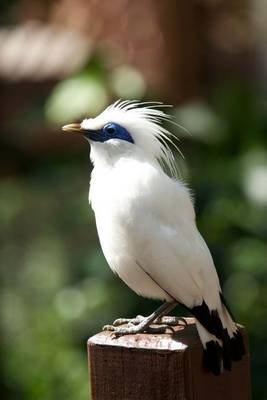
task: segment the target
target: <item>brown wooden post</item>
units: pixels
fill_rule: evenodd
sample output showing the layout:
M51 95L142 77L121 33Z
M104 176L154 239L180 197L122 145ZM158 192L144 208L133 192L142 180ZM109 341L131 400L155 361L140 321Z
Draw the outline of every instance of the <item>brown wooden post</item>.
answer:
M233 368L231 372L225 372L219 376L215 376L205 371L202 365L202 357L203 351L193 318L187 318L188 324L185 328L175 327L175 334L145 334L129 335L114 339L111 332L101 332L88 340L89 375L91 392L91 400L247 400L251 399L250 376L250 360L247 337L243 327L242 331L245 341L247 352L241 361L233 363Z

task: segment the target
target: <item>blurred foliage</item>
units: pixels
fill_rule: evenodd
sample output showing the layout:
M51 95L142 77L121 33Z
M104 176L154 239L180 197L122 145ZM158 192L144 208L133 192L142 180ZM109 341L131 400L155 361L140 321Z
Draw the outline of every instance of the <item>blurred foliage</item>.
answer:
M100 56L95 55L85 67L79 72L73 76L57 84L54 88L46 103L45 109L47 118L50 123L58 125L68 123L90 114L90 116L96 115L107 106L111 97L131 99L142 98L145 92L145 83L141 74L135 69L128 65L122 65L110 71Z
M151 312L156 306L156 302L139 298L126 287L109 269L100 250L92 212L88 205L87 196L89 181L88 160L83 157L71 156L71 148L64 158L49 159L49 168L45 159L49 157L47 153L27 173L3 178L0 185L1 265L0 317L2 334L1 353L5 361L3 373L3 392L8 400L87 399L86 339L115 318ZM190 131L190 136L177 127L177 134L181 139L181 148L186 157L185 161L179 160L182 173L194 191L198 225L212 252L226 297L238 321L247 327L250 338L254 399L265 400L265 378L267 371L267 272L266 268L267 252L266 240L267 236L267 171L266 106L259 97L258 92L248 88L244 85L235 83L217 87L203 100L174 108L173 112L179 122ZM142 97L145 93L145 84L134 69L125 66L110 73L96 63L88 66L78 74L55 85L46 102L45 110L49 123L66 123L88 112L89 116L99 111L114 97ZM45 124L43 111L38 111L40 125ZM132 93L126 84L129 80L134 82Z

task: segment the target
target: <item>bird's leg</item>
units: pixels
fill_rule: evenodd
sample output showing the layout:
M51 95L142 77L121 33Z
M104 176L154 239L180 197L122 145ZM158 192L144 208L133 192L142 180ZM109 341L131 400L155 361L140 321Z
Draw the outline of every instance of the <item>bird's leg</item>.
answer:
M114 325L107 325L103 327L103 330L108 330L114 332L116 336L127 334L132 334L147 331L152 331L152 333L165 331L171 324L166 324L162 319L161 326L155 327L149 327L153 322L159 318L161 318L174 308L175 308L178 302L167 302L162 305L154 312L150 316L146 317L138 316L135 320L121 319L116 320ZM125 324L123 323L128 323L128 326L122 327L117 325Z
M182 317L170 316L166 316L169 312L173 310L177 305L177 303L168 303L170 304L169 308L163 311L157 318L153 323L153 324L160 325L174 326L181 325L185 326L188 324L187 323L186 319ZM181 323L182 321L182 325Z
M170 329L174 326L183 325L181 326L186 326L187 322L185 318L181 317L171 316L166 316L171 310L177 306L177 303L170 303L170 307L163 312L158 316L156 320L153 321L153 325L157 325L159 326L148 327L152 334L152 331L160 333L165 331L168 327Z

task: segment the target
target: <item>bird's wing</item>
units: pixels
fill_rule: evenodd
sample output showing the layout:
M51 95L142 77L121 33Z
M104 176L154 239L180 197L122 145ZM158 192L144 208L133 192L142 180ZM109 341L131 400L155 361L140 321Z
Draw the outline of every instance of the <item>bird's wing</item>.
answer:
M191 308L202 303L204 299L207 304L212 308L216 308L219 291L219 284L217 274L213 264L212 259L203 239L197 231L193 229L191 236L182 231L168 226L155 224L154 228L148 240L146 240L146 249L138 256L138 263L141 265L145 272L149 274L156 283L172 297L188 307ZM149 224L152 228L154 226L150 219Z
M155 202L151 203L149 209L143 211L143 216L141 224L140 235L146 238L144 251L139 254L138 262L147 273L165 290L173 297L190 308L202 304L204 299L207 305L212 309L217 307L219 300L220 286L216 270L209 250L204 240L200 234L195 224L193 206L187 189L173 187L173 193L166 197L166 202L160 203L154 196Z

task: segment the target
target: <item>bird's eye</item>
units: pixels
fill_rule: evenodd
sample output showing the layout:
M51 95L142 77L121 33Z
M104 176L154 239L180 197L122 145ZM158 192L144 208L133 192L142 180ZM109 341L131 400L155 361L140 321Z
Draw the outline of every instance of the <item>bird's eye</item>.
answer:
M110 134L110 135L115 133L116 131L116 126L113 125L115 124L109 124L105 126L104 129L106 133Z
M113 127L107 127L106 129L109 134L111 134L115 132L115 128Z

